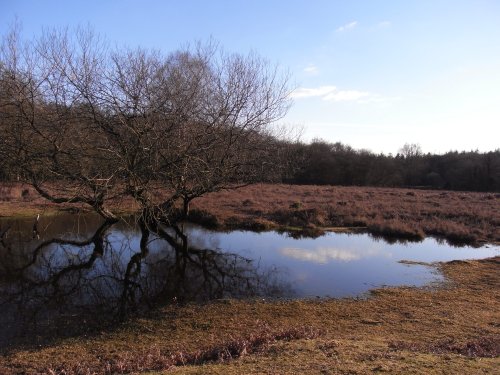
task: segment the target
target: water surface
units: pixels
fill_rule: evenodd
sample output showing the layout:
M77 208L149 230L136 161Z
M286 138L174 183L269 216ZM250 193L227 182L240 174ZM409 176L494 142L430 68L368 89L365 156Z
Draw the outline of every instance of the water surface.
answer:
M232 252L246 256L266 266L273 265L278 267L292 288L296 297L335 297L358 296L370 289L383 286L421 286L443 280L443 276L434 268L425 265L400 263L401 261L422 262L426 263L470 259L480 259L500 255L500 247L487 245L479 248L467 246L457 247L433 238L427 238L421 242L393 241L389 242L366 234L328 233L317 238L293 238L288 235L275 232L258 233L245 231L237 231L226 233L215 233L194 227L190 232L195 238L203 239L206 245L218 248L226 252Z
M346 234L330 233L317 238L296 238L275 232L254 233L246 231L214 232L187 225L177 231L163 226L152 228L140 226L132 219L113 224L104 222L96 215L71 215L67 214L39 219L0 220L0 348L17 341L43 341L45 337L79 334L148 310L159 305L226 298L299 298L361 296L370 289L383 286L421 286L444 280L435 268L419 264L403 264L401 260L428 262L484 258L500 254L498 245L479 248L455 247L431 238L421 242L389 243L366 234Z

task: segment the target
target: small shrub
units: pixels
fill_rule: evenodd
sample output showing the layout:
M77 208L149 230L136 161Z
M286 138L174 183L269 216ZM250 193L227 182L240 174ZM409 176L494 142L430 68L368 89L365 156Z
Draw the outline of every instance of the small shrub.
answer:
M247 207L253 204L253 201L250 199L245 199L242 203L243 206L246 207Z
M274 221L282 225L305 227L311 224L318 225L324 225L325 221L324 214L319 209L314 208L289 211L291 210L278 210L271 213L269 218Z
M188 219L190 222L201 225L204 227L209 228L216 228L220 225L216 217L212 214L205 210L199 209L192 209L189 214Z
M30 195L30 193L29 189L23 189L21 195L23 199L24 200L25 200L29 199Z
M387 237L399 238L403 239L416 240L421 240L425 238L425 235L422 229L414 227L402 221L391 220L389 221L379 222L375 222L368 225L368 229L371 233Z
M461 223L448 222L438 221L427 223L424 229L427 234L441 237L445 237L450 244L455 245L461 245L474 243L478 239L476 234Z
M260 218L254 219L246 219L234 216L228 218L225 222L225 226L231 229L248 230L258 232L271 230L275 225L271 222L265 219Z

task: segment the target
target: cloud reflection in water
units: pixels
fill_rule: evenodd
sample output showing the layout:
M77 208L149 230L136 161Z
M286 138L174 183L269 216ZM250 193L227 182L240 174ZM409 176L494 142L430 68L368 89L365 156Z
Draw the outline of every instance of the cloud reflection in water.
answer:
M308 261L316 263L325 264L332 260L347 262L358 260L361 258L361 254L352 251L340 249L319 247L314 250L303 249L297 248L284 248L280 250L280 253L285 256L304 261Z

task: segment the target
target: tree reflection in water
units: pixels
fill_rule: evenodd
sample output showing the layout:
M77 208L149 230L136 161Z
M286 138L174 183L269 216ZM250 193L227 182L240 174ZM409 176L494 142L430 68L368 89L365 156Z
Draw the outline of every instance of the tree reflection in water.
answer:
M0 348L7 345L25 342L44 342L56 337L87 333L124 319L132 313L140 313L159 305L175 302L204 301L223 298L274 297L291 296L291 289L282 282L276 269L262 269L253 261L239 255L194 245L205 241L191 237L179 226L167 227L160 224L148 225L141 221L135 225L123 222L115 223L111 222L95 223L96 219L88 218L85 228L65 234L60 226L68 226L68 218L55 218L41 226L41 232L34 236L30 222L0 223L0 307L2 311L0 319Z

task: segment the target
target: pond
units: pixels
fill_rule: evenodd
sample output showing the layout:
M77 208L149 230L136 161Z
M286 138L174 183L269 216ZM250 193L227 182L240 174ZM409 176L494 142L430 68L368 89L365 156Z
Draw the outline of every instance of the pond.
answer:
M444 280L435 267L415 263L491 257L500 254L500 247L491 245L479 248L450 246L445 242L430 238L420 242L389 242L364 234L328 233L317 238L297 238L275 232L258 233L245 231L215 232L189 225L177 230L159 225L153 229L140 226L131 218L114 224L104 222L96 215L74 215L67 214L35 219L0 220L0 349L18 341L43 342L47 337L79 334L123 319L133 313L140 313L159 305L226 298L266 298L362 297L370 289L385 286L423 286Z

